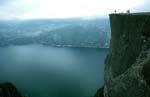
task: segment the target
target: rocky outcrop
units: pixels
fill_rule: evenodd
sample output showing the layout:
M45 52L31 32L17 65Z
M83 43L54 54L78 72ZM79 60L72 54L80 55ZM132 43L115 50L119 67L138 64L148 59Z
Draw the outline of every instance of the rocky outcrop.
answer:
M4 84L0 84L0 97L22 97L20 93L19 93L17 89L13 84L9 83L2 83Z
M104 86L102 87L98 90L94 96L95 97L104 97Z
M111 35L111 39L110 50L108 55L105 61L105 82L104 93L104 97L150 97L150 13L135 13L131 14L110 14Z

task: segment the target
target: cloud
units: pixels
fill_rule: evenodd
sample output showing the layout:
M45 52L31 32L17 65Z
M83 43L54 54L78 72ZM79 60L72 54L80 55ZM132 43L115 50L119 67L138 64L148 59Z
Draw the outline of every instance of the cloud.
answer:
M38 18L57 18L76 17L84 16L97 15L102 15L104 16L112 12L116 9L119 12L125 11L126 10L131 9L134 11L143 10L147 10L147 9L144 5L148 6L147 4L149 3L148 0L0 0L0 15L1 19L8 19L19 18L23 19Z
M4 5L12 0L0 0L0 5Z
M138 11L139 12L150 12L150 6L149 8L150 4L150 0L144 0L146 1L142 3L138 6L131 9L136 12Z

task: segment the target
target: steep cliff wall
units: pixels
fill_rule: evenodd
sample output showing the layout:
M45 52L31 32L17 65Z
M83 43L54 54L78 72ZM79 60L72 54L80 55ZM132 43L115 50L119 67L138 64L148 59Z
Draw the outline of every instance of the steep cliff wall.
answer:
M105 61L105 77L104 96L107 97L150 97L150 13L136 13L132 14L110 14L111 35L111 39L110 50L108 55ZM99 97L101 96L96 96Z

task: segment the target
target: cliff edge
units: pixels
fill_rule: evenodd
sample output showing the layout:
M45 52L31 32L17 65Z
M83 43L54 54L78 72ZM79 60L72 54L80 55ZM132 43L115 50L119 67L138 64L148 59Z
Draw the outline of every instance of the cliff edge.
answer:
M127 13L125 14L110 14L111 37L111 41L109 53L105 61L105 78L104 93L104 97L150 97L150 13ZM101 96L96 96L99 97Z

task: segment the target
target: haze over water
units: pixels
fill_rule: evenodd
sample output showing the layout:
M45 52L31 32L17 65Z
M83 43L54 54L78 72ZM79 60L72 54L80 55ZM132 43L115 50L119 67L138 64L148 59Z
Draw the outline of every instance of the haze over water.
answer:
M26 45L22 46L16 46L0 47L0 66L1 64L0 73L0 82L4 82L8 81L14 83L22 94L24 95L28 95L32 97L89 97L93 95L97 89L103 85L104 69L104 60L108 51L108 49L93 48L58 48L46 46L38 45Z

